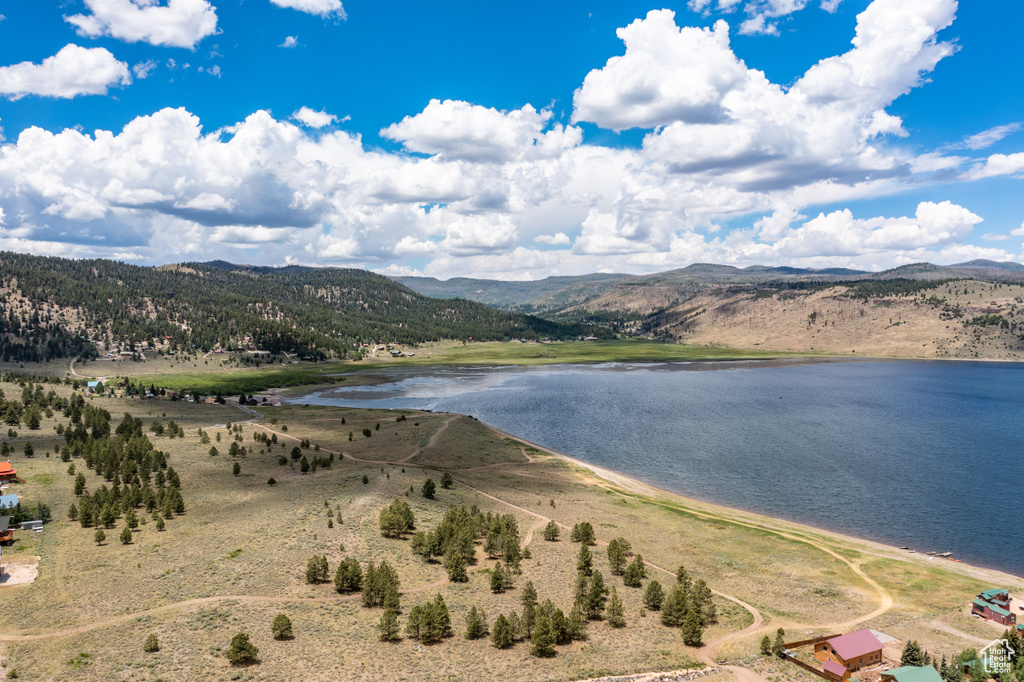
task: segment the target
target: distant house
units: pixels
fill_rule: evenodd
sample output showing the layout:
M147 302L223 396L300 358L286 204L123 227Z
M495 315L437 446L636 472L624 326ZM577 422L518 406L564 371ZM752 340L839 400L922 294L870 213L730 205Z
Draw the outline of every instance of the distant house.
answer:
M942 682L942 678L933 666L928 665L926 666L906 666L893 669L882 673L880 682Z
M251 406L255 406L259 405L259 401L258 401L254 398L250 398L246 401L246 405Z
M991 620L1006 626L1016 625L1016 615L1007 609L986 601L980 598L975 598L972 603L972 614L975 614L987 620Z
M838 664L849 671L854 672L862 668L881 663L883 646L869 629L863 629L858 631L832 638L815 644L815 657L824 663L833 662Z
M8 482L17 480L17 475L16 471L13 467L11 461L0 462L0 482Z
M1011 626L1016 624L1016 615L1010 611L1011 598L1005 589L989 589L981 593L973 600L971 611L974 615L997 622L1005 626Z

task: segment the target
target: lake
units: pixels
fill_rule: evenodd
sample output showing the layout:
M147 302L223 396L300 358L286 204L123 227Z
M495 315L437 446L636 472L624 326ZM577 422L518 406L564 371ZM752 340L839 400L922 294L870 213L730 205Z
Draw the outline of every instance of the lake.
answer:
M296 400L303 403L360 407L428 409L469 414L519 437L690 497L921 551L952 552L964 561L1024 576L1024 527L1021 500L1024 489L1024 364L906 361L745 361L523 367L391 368L373 373L386 379L380 385L322 390Z

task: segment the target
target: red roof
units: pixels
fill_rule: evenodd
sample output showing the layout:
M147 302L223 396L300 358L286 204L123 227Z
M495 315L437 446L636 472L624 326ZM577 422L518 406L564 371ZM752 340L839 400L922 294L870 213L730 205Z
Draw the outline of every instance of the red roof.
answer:
M840 657L847 661L880 650L884 647L869 629L863 629L828 640L828 642Z
M824 663L824 670L837 676L841 679L848 671L844 666L832 661L828 661Z
M0 462L0 475L7 474L15 474L16 472L13 468L11 462Z

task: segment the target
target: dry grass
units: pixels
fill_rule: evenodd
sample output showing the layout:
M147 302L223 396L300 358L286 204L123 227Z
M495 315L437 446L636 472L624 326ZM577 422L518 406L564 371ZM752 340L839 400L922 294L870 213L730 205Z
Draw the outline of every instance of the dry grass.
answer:
M641 593L611 576L603 547L595 548L596 565L617 588L626 605L628 627L618 630L592 622L589 641L559 648L554 660L533 659L522 642L506 652L460 638L469 606L483 606L491 623L498 613L519 609L519 587L532 579L540 595L569 610L578 544L543 541L536 532L516 590L497 596L488 591L489 561L479 559L467 584L448 584L440 564L425 564L411 554L406 540L384 540L378 532L378 510L397 496L409 500L421 529L435 526L448 504L478 505L483 511L516 514L522 534L551 518L566 526L589 519L602 541L624 535L649 562L673 571L680 563L715 588L757 606L772 631L780 625L805 629L871 612L878 597L845 563L808 543L839 549L895 596L895 608L872 623L895 636L913 636L937 648L953 644L924 625L976 591L980 582L938 568L876 556L865 546L798 528L807 541L783 537L764 519L673 498L627 493L564 461L533 451L534 464L526 464L519 448L472 419L410 412L406 421L394 421L400 413L296 406L266 411L265 426L288 436L269 450L252 440L257 425L242 426L241 476L232 476L228 429L206 429L221 436L219 456L210 456L193 429L242 417L236 407L95 398L118 418L125 409L144 420L173 418L189 430L185 439L155 438L181 477L188 511L158 533L151 521L142 527L131 545L121 546L113 529L105 546L96 547L91 531L63 519L74 497L66 463L42 456L15 463L29 481L17 491L27 499L41 499L53 507L56 519L39 535L21 534L12 552L41 556L39 578L31 585L0 590L0 635L39 634L76 627L94 628L77 634L3 644L6 661L26 679L381 679L574 679L606 674L692 666L695 651L684 646L678 632L661 626L656 613L641 617ZM302 580L306 561L314 554L326 554L332 570L342 556L339 546L362 561L390 561L401 575L405 609L440 592L448 603L457 636L434 646L377 643L373 626L381 614L338 596L330 585L310 586ZM303 475L293 463L277 464L297 443L289 437L311 439L325 455L330 450L393 463L375 464L336 459L332 467ZM261 650L261 664L238 671L229 667L221 651L236 632L247 631ZM708 641L751 624L751 615L731 602L716 598L721 621L705 634ZM415 465L452 469L457 484L431 501L418 495L424 478L438 474ZM761 632L727 645L721 652L730 659L762 667L774 665L755 656ZM292 619L297 639L278 643L270 638L270 622L281 611ZM145 655L141 644L150 631L160 636L162 651ZM379 422L382 428L366 439L358 431ZM788 680L801 675L788 669L770 674ZM656 571L653 576L667 586L673 577ZM89 471L86 479L93 488L103 481ZM328 508L335 511L334 528L327 528ZM418 452L416 461L396 463Z

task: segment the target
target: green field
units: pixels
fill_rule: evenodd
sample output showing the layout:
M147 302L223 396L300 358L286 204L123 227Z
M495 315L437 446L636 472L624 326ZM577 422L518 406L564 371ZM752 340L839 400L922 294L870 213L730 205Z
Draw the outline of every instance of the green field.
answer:
M665 343L643 340L607 340L609 341L540 343L496 342L457 344L453 342L409 349L416 356L394 359L390 357L368 358L361 361L278 366L273 365L257 368L217 369L201 372L185 365L180 371L138 375L136 379L168 389L196 391L205 394L237 395L241 393L249 394L269 389L346 382L354 386L371 380L359 375L361 370L398 366L475 365L536 365L568 363L696 361L720 361L798 357L791 354Z

